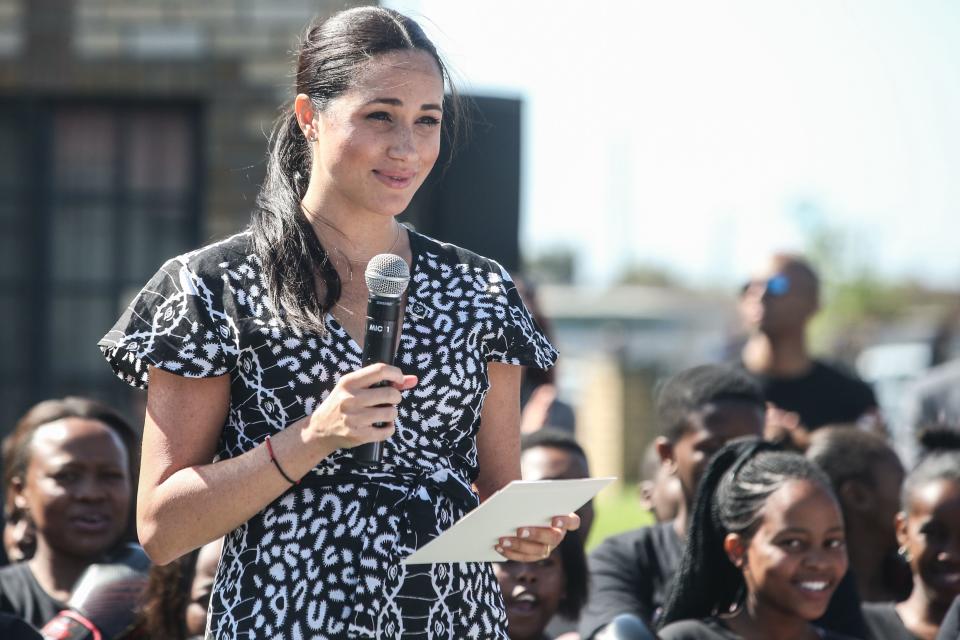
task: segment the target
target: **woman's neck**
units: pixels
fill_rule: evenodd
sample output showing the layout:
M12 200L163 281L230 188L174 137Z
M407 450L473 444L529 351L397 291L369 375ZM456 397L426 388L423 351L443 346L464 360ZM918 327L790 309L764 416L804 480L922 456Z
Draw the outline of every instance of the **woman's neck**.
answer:
M786 336L775 339L766 334L756 333L751 336L742 351L742 360L745 366L751 373L780 377L794 377L803 375L810 369L812 362L807 350L803 334Z
M908 599L896 605L896 610L907 629L914 635L922 640L932 640L936 637L938 629L951 602L940 602L929 597L922 582L915 575L914 582L914 587Z
M68 600L78 579L90 564L90 560L55 552L40 539L35 553L32 559L28 561L30 569L37 581L44 590L55 599L64 602Z
M809 640L819 637L809 621L794 615L773 609L759 604L748 598L748 602L735 614L731 618L725 619L726 625L745 640L762 640L773 638L780 640Z
M326 250L345 260L365 262L375 255L392 251L395 247L399 233L399 224L393 216L378 214L368 211L350 210L333 205L322 196L309 189L302 200L303 212Z

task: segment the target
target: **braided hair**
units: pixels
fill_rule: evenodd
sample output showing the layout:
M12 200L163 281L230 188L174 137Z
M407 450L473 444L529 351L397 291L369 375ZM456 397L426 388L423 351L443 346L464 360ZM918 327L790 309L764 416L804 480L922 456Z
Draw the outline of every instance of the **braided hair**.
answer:
M683 619L701 619L734 610L742 604L745 596L745 583L741 572L729 559L724 549L724 538L731 532L748 539L753 536L762 523L764 506L771 495L791 480L809 480L817 483L830 493L830 481L820 469L799 454L784 451L776 444L756 439L740 439L727 444L712 459L701 481L693 506L685 549L673 588L660 621L660 626Z

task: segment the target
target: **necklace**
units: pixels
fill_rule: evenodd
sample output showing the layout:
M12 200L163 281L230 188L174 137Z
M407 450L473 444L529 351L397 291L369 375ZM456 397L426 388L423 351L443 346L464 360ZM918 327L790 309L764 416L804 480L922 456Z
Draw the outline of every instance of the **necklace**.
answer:
M367 264L370 260L355 260L346 255L339 247L332 246L333 250L340 254L347 263L349 275L349 281L353 282L353 264ZM395 223L396 227L396 234L392 244L382 253L391 253L398 243L400 236L400 230L401 226L399 223Z
M338 308L349 314L351 316L355 316L355 313L351 310L337 302L333 304Z
M347 262L348 272L348 281L353 282L353 264L365 264L370 260L356 260L352 259L338 247L331 243L330 246L334 252L338 253ZM307 220L314 218L334 230L342 234L332 223L322 216L310 210L301 202L300 206ZM391 253L396 246L400 238L400 230L402 225L394 220L396 228L396 234L393 242L387 250L380 253Z

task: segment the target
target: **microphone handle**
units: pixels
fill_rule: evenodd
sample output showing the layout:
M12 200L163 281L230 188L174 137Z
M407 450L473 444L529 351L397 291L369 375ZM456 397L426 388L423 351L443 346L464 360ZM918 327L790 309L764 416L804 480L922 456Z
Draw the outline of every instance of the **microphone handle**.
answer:
M389 298L372 295L368 300L362 366L378 363L392 364L396 354L396 339L400 326L400 312L401 306L399 298ZM371 465L379 463L384 445L383 441L364 444L354 448L354 457L360 464ZM372 386L379 387L390 385L389 381L384 380ZM375 427L385 428L388 423L374 423Z

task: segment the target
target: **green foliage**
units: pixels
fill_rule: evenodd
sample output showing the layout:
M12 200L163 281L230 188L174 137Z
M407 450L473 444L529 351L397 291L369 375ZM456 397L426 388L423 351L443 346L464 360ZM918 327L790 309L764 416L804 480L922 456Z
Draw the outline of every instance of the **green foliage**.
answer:
M654 523L652 514L640 506L636 485L629 485L618 490L612 488L600 493L594 503L595 517L591 532L586 544L586 548L588 552L609 536Z
M872 247L870 228L839 227L828 222L829 213L813 202L806 201L798 203L794 210L796 220L806 235L805 254L818 271L822 281L821 302L822 309L810 326L810 338L814 350L834 352L839 356L852 356L869 341L873 330L880 326L896 323L917 307L937 307L945 309L955 302L956 292L935 290L909 278L893 280L879 275L874 267L878 257Z
M635 263L628 266L616 279L617 284L642 285L660 287L674 287L678 285L677 279L666 269L655 265Z

